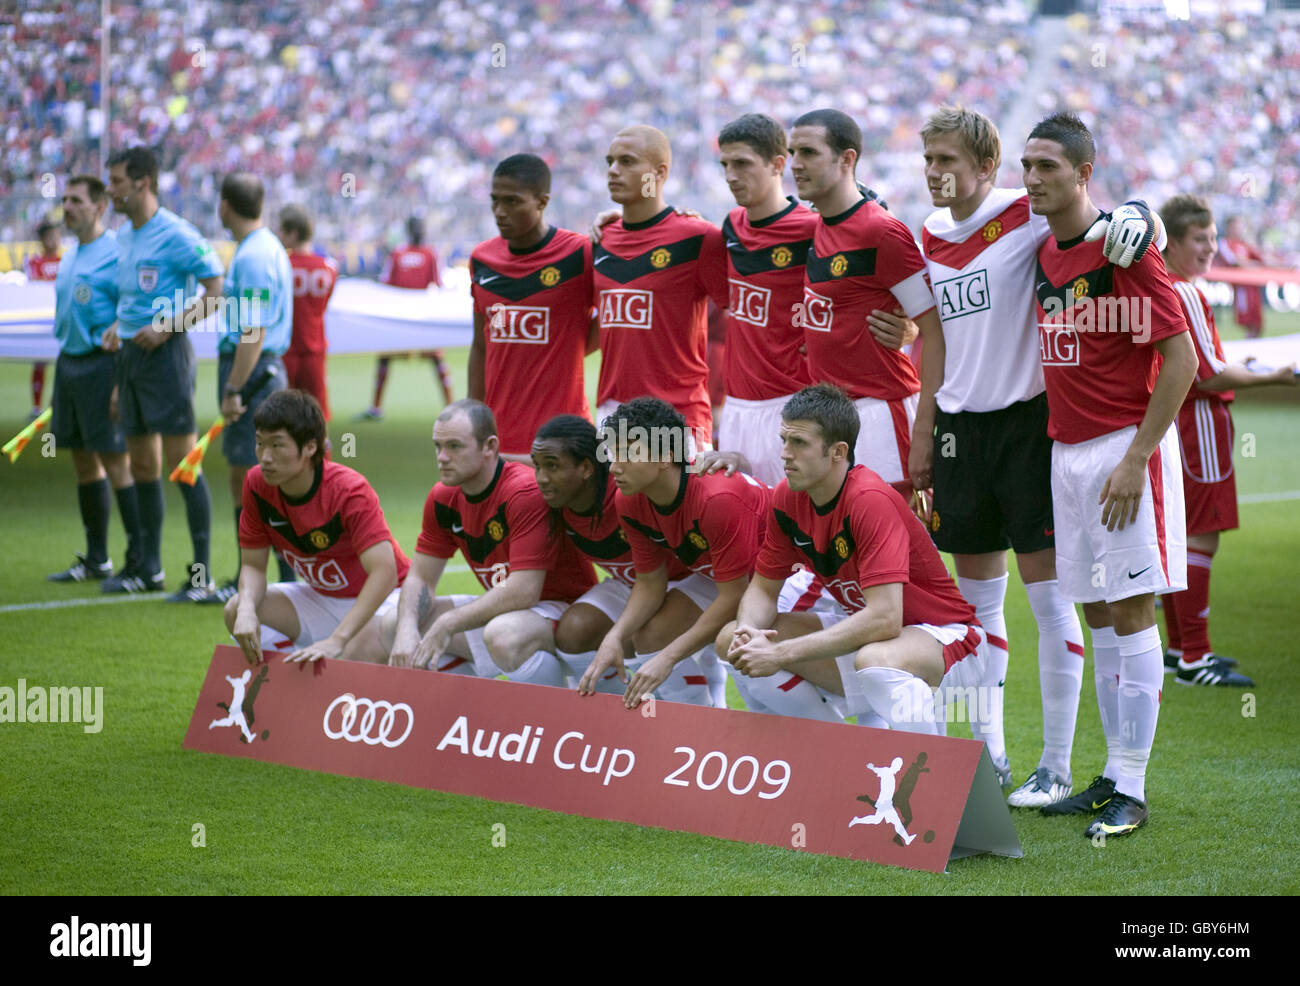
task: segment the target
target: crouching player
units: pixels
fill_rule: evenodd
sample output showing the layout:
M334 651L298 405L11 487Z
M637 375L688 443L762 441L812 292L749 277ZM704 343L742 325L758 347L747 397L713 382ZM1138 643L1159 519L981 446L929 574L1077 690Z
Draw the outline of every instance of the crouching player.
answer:
M504 671L512 680L563 687L565 672L555 655L554 627L569 604L595 584L594 570L563 541L550 535L548 509L526 464L501 459L495 419L489 407L475 399L464 399L448 405L434 422L433 439L441 478L428 494L415 559L396 610L384 622L383 633L391 648L389 664L495 677ZM485 590L484 595L434 595L446 564L459 548Z
M625 704L632 709L655 691L662 699L725 707L725 673L711 647L719 630L731 618L748 583L761 538L760 519L768 507L771 490L742 472L731 475L694 473L686 464L688 433L684 417L660 399L643 397L622 404L603 422L601 435L610 456L609 473L619 490L613 499L634 560L636 575L626 606L602 641L578 689L589 695L611 667L625 677L625 649L634 647L634 671L625 694ZM670 567L675 559L692 574L669 588Z
M736 622L725 627L717 638L716 649L750 681L739 685L773 713L791 714L791 690L764 685L792 672L830 696L846 696L848 712L858 714L860 723L925 733L943 734L942 718L936 723L934 687L959 690L970 699L971 689L986 686L983 661L976 654L982 635L972 607L959 594L926 530L899 494L872 471L850 463L861 423L854 402L832 385L819 384L797 392L783 408L781 430L786 479L775 490L754 578L740 602ZM812 568L846 613L777 613L783 580L798 567Z
M267 397L253 416L257 463L244 478L239 529L241 560L237 594L225 603L225 624L251 663L261 661L263 644L273 639L265 630L291 640L296 648L288 660L309 661L326 658L382 662L387 656L375 618L396 607L398 588L411 565L390 533L374 490L358 472L324 459L326 434L323 413L315 398L300 390L282 390ZM290 564L301 581L266 585L266 568L271 547Z

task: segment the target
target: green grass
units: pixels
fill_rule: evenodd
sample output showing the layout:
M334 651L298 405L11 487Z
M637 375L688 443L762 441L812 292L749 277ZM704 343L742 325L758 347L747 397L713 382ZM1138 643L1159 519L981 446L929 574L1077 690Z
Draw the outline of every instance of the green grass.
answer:
M74 726L0 724L0 892L38 894L459 893L1236 894L1298 892L1299 825L1290 804L1300 786L1294 724L1300 716L1300 671L1292 633L1300 526L1294 501L1242 503L1242 530L1225 535L1214 573L1214 643L1258 679L1256 715L1244 718L1241 692L1167 688L1148 785L1154 820L1140 834L1096 850L1081 835L1084 821L1014 814L1025 859L964 859L940 876L646 828L181 750L181 742L214 644L225 638L217 610L147 602L0 613L0 684L90 684L104 687L105 726L93 736ZM353 425L349 417L367 403L373 361L345 356L329 363L335 448L355 435L353 465L372 479L396 536L411 550L427 490L435 477L428 434L436 408L430 371L422 361L395 363L389 385L387 422ZM48 460L32 445L15 466L0 461L0 510L11 561L0 570L0 606L98 595L95 588L44 583L83 544L67 455ZM1300 490L1295 403L1243 399L1234 411L1239 435L1255 435L1255 458L1237 458L1242 495ZM1035 763L1041 742L1031 616L1018 583L1007 595L1013 667L1007 684L1008 744L1018 780ZM215 454L208 461L214 501L214 562L218 575L235 571L235 548L225 465ZM1103 748L1090 673L1085 680L1073 767L1080 784L1099 770ZM26 403L27 365L0 362L0 434L17 432ZM165 566L175 579L189 559L181 499L169 490ZM213 365L200 370L200 417L215 415ZM471 592L471 576L450 574L445 588ZM507 846L492 848L492 825L506 825ZM205 826L207 848L191 847L193 824ZM463 381L464 351L449 351ZM121 533L115 515L111 542L120 553Z

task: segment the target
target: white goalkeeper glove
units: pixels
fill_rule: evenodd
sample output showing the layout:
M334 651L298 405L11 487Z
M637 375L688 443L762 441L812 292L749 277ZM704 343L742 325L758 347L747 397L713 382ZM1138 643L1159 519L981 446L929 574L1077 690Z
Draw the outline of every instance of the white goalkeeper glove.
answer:
M1108 217L1104 216L1091 226L1085 237L1085 241L1092 242L1105 237L1103 251L1108 261L1124 268L1141 259L1152 242L1156 231L1156 221L1144 202L1136 200L1127 202L1112 212Z

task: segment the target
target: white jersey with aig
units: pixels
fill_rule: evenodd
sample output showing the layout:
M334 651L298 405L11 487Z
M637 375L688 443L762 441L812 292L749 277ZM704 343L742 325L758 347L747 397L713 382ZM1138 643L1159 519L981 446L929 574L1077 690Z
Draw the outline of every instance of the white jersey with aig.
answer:
M971 217L956 223L949 208L936 211L925 221L922 236L923 253L943 330L946 352L945 380L936 397L939 408L946 413L996 411L1037 396L1046 389L1040 362L1034 282L1037 250L1051 233L1045 218L1031 212L1026 189L993 188Z

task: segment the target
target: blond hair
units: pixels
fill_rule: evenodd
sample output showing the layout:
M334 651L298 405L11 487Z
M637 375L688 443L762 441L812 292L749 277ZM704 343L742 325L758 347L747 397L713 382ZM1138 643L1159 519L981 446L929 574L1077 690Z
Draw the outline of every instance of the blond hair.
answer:
M981 113L958 106L943 105L932 114L920 132L923 142L927 142L936 136L953 133L957 134L964 149L971 155L978 166L988 159L993 160L993 172L995 176L1001 161L1001 149L999 133L993 122Z

